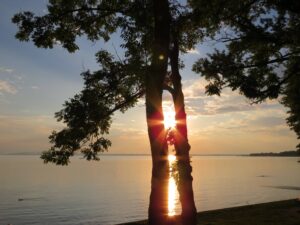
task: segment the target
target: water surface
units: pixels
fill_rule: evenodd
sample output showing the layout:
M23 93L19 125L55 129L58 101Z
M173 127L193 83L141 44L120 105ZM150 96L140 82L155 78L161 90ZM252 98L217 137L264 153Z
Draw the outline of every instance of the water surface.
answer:
M151 158L147 156L103 156L100 162L87 162L79 158L74 158L69 166L65 167L50 165L44 165L38 156L0 156L0 224L48 224L67 225L86 224L97 225L112 224L143 219L147 217L150 190L151 166ZM249 157L193 156L192 161L194 181L193 185L197 210L200 211L294 198L300 197L300 163L297 163L298 158L280 157ZM178 195L174 194L175 198L171 200L176 204L172 209L175 213L179 213L180 209L178 201Z

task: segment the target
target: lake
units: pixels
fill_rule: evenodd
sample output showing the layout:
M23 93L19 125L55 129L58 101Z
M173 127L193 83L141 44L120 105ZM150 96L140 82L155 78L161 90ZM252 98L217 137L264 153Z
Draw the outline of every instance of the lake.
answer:
M6 225L31 224L72 225L83 224L98 225L114 224L147 218L150 189L151 171L151 156L102 156L100 162L88 162L78 157L73 158L69 166L61 167L48 164L44 165L38 156L0 156L0 224ZM259 203L300 197L300 167L299 158L287 157L250 157L228 156L193 156L192 161L194 182L193 183L196 206L199 211ZM169 203L174 214L181 212L178 200L178 196L175 192L170 198ZM169 189L173 191L175 182L170 181Z

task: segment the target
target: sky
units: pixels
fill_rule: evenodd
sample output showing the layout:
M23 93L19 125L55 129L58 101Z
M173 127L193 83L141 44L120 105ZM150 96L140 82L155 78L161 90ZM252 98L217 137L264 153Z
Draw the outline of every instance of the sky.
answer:
M109 43L98 42L92 43L82 38L78 40L80 50L75 53L71 54L59 46L49 49L40 49L29 42L20 42L14 38L17 28L11 21L12 16L19 11L29 10L41 15L45 13L47 0L1 0L0 7L0 143L0 154L12 154L39 153L50 148L48 137L52 130L60 130L64 125L55 120L54 113L61 109L63 103L81 90L83 83L80 73L88 69L97 70L94 53L101 48L113 51L120 41L117 36L113 36ZM296 136L286 124L287 110L275 100L256 105L250 105L248 100L231 90L224 90L221 97L205 95L205 80L191 71L192 65L199 57L203 57L215 47L211 42L205 42L181 57L186 65L181 72L183 79L183 86L188 120L189 140L192 147L191 154L246 154L254 152L276 152L295 149L297 142ZM148 140L144 105L142 100L135 108L128 110L125 114L119 113L115 114L109 136L112 142L112 146L109 150L109 154L151 154ZM164 105L167 110L170 105L170 97L166 93Z

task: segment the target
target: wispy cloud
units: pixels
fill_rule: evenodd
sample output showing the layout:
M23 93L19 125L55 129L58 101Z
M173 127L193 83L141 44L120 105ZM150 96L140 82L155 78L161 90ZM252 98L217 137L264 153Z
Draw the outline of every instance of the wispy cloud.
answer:
M4 93L15 94L17 93L17 90L13 85L6 81L2 80L0 80L0 93Z
M188 80L183 82L183 90L185 97L185 99L197 99L205 97L207 97L205 94L205 85L206 81L203 79L199 78L199 79L192 80Z
M37 90L40 89L38 86L31 86L31 89Z
M225 114L239 112L258 111L265 110L278 109L279 105L278 101L274 101L269 100L262 104L255 105L251 105L249 101L246 98L235 91L235 92L228 88L223 90L221 96L209 96L205 94L205 85L208 83L202 78L198 79L185 81L183 84L186 104L188 114L195 116L199 115L212 115ZM284 110L280 109L281 113Z
M10 73L14 72L14 69L2 67L0 67L0 72Z
M192 54L200 55L200 53L197 49L193 48L189 50L188 49L187 53Z

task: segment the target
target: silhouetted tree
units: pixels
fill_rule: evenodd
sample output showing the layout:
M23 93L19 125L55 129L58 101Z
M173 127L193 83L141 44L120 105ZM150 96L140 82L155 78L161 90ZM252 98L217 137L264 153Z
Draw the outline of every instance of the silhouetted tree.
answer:
M206 78L210 82L206 87L206 92L210 95L219 95L224 87L228 87L233 90L237 90L243 95L252 100L253 103L259 103L267 99L274 99L279 98L281 103L289 109L288 114L287 123L296 133L300 139L300 1L294 0L213 0L211 1L201 0L190 1L199 18L206 28L206 35L212 37L219 43L223 42L223 47L218 49L207 58L199 59L194 65L193 70ZM300 151L300 144L297 146Z
M52 147L41 156L45 163L50 162L60 165L67 165L71 156L77 151L81 151L87 160L98 160L98 153L107 150L111 143L104 135L108 134L114 112L119 111L124 112L135 105L140 98L145 97L147 123L153 163L149 212L149 224L167 224L167 204L161 204L167 202L168 163L167 159L168 149L166 138L167 133L163 125L162 96L164 90L170 91L175 105L177 125L175 130L174 145L178 157L179 177L178 187L182 206L182 220L184 224L196 225L196 209L193 195L191 170L189 153L190 147L188 141L184 100L181 83L179 52L185 52L194 47L201 37L199 25L194 23L191 8L175 0L77 0L49 0L48 13L43 16L37 16L30 12L22 12L14 16L13 21L20 28L15 37L22 41L33 41L37 47L52 48L55 44L59 44L70 52L76 51L79 47L76 42L76 38L84 35L91 41L103 40L108 41L113 33L119 34L122 41L121 47L125 51L123 60L116 58L110 53L102 49L95 55L101 69L93 72L87 71L82 74L84 81L84 87L82 91L71 99L65 102L63 109L55 114L58 121L62 121L68 126L58 132L54 131L50 137ZM168 71L168 62L171 66Z

